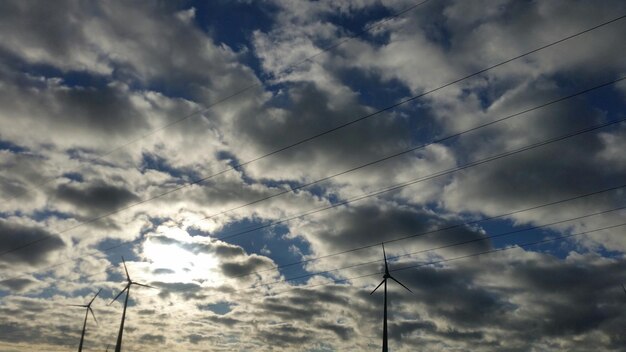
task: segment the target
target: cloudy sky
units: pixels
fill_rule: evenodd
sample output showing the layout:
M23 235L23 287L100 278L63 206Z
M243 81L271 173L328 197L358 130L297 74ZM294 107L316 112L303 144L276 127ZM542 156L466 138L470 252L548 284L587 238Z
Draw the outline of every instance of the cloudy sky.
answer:
M626 4L622 1L405 0L235 1L15 1L0 1L0 351L68 351L78 348L84 310L66 305L87 303L98 289L103 290L92 306L100 325L89 319L84 350L103 351L115 343L123 304L110 301L124 286L123 255L132 278L157 288L132 288L123 340L126 350L225 351L372 351L381 349L383 292L369 293L381 280L383 241L394 276L414 291L413 295L390 282L389 348L396 351L624 351L626 319L626 224L626 60Z

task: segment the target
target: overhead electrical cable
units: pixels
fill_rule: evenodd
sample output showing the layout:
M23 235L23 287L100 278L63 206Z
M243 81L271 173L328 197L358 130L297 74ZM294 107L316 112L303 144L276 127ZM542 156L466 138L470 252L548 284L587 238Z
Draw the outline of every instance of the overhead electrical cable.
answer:
M514 235L521 233L540 229L565 223L620 211L626 209L626 205L610 209L553 222L514 230L492 235L470 239L421 250L400 255L386 257L390 260L413 256L413 255L426 253L465 245ZM289 277L278 280L267 282L260 282L251 286L250 289L254 289L263 286L269 286L280 283L294 281L321 275L325 275L370 264L381 263L379 258L373 261L361 262L341 267Z
M263 198L205 217L201 220L209 219L216 216L251 205L288 193L334 178L365 167L371 166L376 164L428 146L436 143L440 143L500 122L534 111L544 108L553 104L565 101L572 98L616 83L626 79L626 77L622 77L590 88L585 89L569 95L555 99L545 103L491 121L460 132L455 133L412 148L369 162L342 172L299 186ZM119 248L123 246L140 242L143 238L138 238L137 240L126 242L105 248L95 253L104 252ZM50 269L68 263L67 261L45 268Z
M426 91L374 112L313 135L296 142L280 148L268 153L230 167L221 171L174 188L156 195L89 219L63 230L56 232L56 234L65 233L85 225L90 224L134 207L163 197L170 194L189 187L230 171L239 169L244 166L300 145L325 135L327 135L341 129L382 113L396 108L402 105L418 99L450 86L481 74L493 69L553 46L623 19L626 15L622 15L613 19L565 37L485 68L463 77L456 79L436 88ZM4 251L0 253L0 257L14 252L38 243L54 238L54 235L46 235L39 238Z
M614 212L625 210L626 206L622 206L614 208L608 209L553 222L500 233L492 235L454 242L439 246L403 254L387 257L391 260L408 257L415 255L451 248L488 240L510 236L520 233L535 230L595 216L608 214ZM507 247L497 248L477 253L457 257L450 259L438 260L399 268L395 270L403 270L442 263L455 260L462 259L495 252L556 241L626 226L626 223L618 223L620 224L611 225L582 232L570 234L519 244L517 243ZM326 275L344 270L377 263L380 263L380 259L371 261L361 262L337 268L289 277L269 282L260 282L246 288L237 290L242 291L256 290L261 287L270 287L294 281L312 277ZM378 274L379 273L373 273L361 276L338 280L345 281ZM83 276L83 278L102 274L102 269L98 272L91 275ZM117 268L120 265L109 265L105 270ZM304 286L298 286L293 289L301 288ZM389 243L393 241L382 242Z
M528 207L474 220L456 223L426 231L400 236L383 241L384 244L388 244L406 240L449 230L461 228L511 216L522 213L565 203L602 194L613 191L620 190L626 187L626 183L613 187L605 188L584 194L580 194L567 198L545 203L538 204ZM340 251L326 254L301 260L254 271L249 273L230 277L231 278L239 278L284 268L316 261L371 248L379 246L380 242L373 242L369 244ZM12 280L36 274L40 272L46 272L58 267L72 263L78 260L82 260L88 256L100 254L104 252L119 248L129 243L137 243L146 239L140 236L137 240L126 242L91 253L84 254L66 261L52 265L36 271L20 274L16 276L2 279L4 280Z
M464 170L497 160L541 147L583 134L601 129L624 122L626 118L623 118L602 123L587 127L539 142L515 149L496 154L485 158L466 163L456 167L440 171L405 182L349 199L336 202L330 205L310 210L293 216L270 222L266 224L235 232L231 234L215 237L219 240L224 240L234 238L252 232L282 224L311 215L366 199L394 191L419 183L455 173Z
M626 226L626 223L621 223L616 225L608 226L591 230L554 237L546 239L516 244L509 246L479 252L450 258L425 262L413 265L409 265L402 267L397 267L389 272L394 272L441 264L464 259L516 249L529 247L542 244L550 243L567 239L596 233L625 226ZM309 289L318 287L334 285L343 282L348 282L359 279L382 274L382 271L377 272L340 279L333 280L329 283L324 283L291 287L291 288L271 293L272 296L295 290ZM260 296L267 296L267 293L261 293Z
M213 218L233 211L238 210L287 194L300 190L361 169L419 150L424 149L429 146L451 140L475 131L534 111L539 110L554 104L559 103L604 87L613 85L626 79L626 75L615 79L577 92L566 96L561 97L509 115L478 125L474 127L439 138L433 140L417 146L412 147L354 167L322 178L311 182L293 187L231 208L204 217L196 222Z
M503 218L522 213L568 202L608 192L626 188L626 183L615 187L606 188L601 190L551 202L537 205L525 208L475 220L457 223L438 228L431 230L419 232L412 234L399 236L382 242L385 244L393 243L449 230L461 228L481 223ZM345 254L367 249L380 246L381 242L376 242L361 246L352 248L345 250L326 254L298 261L283 264L245 274L231 277L238 278L293 266L300 265Z
M139 141L180 123L193 117L202 115L216 106L232 99L254 88L263 86L263 83L258 81L240 89L213 102L198 110L149 131L103 153L94 159L94 161L102 160L106 157ZM285 73L290 71L315 58L367 33L373 29L380 28L385 24L400 17L431 0L423 0L407 7L397 12L391 14L378 21L366 26L361 30L342 39L337 41L333 44L322 48L314 54L305 58L278 71L280 73ZM59 177L51 177L45 181L30 188L39 188L58 178ZM6 201L14 200L18 196L13 196Z
M414 184L462 170L463 170L512 155L560 141L595 130L626 121L626 118L618 120L611 121L584 128L559 136L525 146L514 150L501 153L482 159L475 161L450 169L445 170L400 184L354 198L325 207L312 210L298 215L283 219L261 226L218 238L218 240L235 237L261 229L280 224L330 209L353 202L395 190ZM577 199L590 195L597 194L610 190L616 190L626 186L625 184L620 186L608 188L607 190L600 191L572 198ZM514 214L522 211L518 211L497 216L501 217ZM565 201L550 202L549 205L561 203ZM109 248L118 248L122 245L117 245ZM56 267L62 265L62 263L53 266ZM462 225L453 225L451 228ZM411 237L415 237L419 235L412 235ZM493 216L491 219L498 218ZM531 209L538 207L532 207Z

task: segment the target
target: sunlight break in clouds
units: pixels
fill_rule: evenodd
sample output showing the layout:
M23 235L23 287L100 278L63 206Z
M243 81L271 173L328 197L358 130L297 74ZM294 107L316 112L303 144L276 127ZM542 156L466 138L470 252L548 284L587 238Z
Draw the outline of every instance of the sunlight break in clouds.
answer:
M149 265L148 269L150 273L156 274L160 281L169 282L174 282L189 283L193 281L200 281L204 284L214 286L222 282L223 279L218 271L218 258L211 254L186 249L184 245L192 244L194 239L185 232L177 228L167 228L162 226L157 229L158 235L148 237L144 243L142 253Z

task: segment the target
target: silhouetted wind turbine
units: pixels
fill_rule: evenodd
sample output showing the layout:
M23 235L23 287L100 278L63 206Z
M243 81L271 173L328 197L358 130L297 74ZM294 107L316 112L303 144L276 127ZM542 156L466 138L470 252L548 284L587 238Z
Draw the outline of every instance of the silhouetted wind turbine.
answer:
M152 288L156 288L155 287L139 283L132 281L129 275L123 256L122 259L127 279L127 283L125 287L109 304L110 305L126 291L126 295L124 305L122 317L119 331L116 345L115 352L121 352L122 340L125 318L130 289L131 286L134 285Z
M385 271L382 282L369 294L372 295L380 286L384 284L384 314L383 331L383 335L382 352L388 352L388 344L387 321L387 279L391 279L399 284L407 290L412 293L410 289L390 275L384 247L382 243L384 259L385 267Z
M85 311L85 320L83 323L83 331L80 335L80 342L78 345L78 352L81 352L83 349L83 342L85 339L85 330L87 330L87 317L89 316L89 312L91 312L91 316L92 316L94 321L98 324L98 319L96 319L96 316L91 308L91 305L96 298L101 293L99 292L103 289L99 289L88 304L69 304L69 306L74 307L88 308Z

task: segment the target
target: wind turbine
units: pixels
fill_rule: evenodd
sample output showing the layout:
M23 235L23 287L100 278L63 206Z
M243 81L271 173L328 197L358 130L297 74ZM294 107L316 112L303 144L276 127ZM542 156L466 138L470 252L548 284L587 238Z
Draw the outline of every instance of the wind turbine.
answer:
M621 285L623 289L625 294L626 294L626 286L623 285L625 284L621 284Z
M100 289L94 296L88 304L84 305L68 305L70 306L86 308L86 310L83 327L82 330L81 337L79 345L78 352L81 352L82 350L83 343L86 329L86 325L89 312L91 312L93 318L96 323L97 324L98 324L97 320L93 311L91 308L91 305L94 301L97 296L98 296L102 289Z
M109 304L110 305L116 300L126 291L126 295L124 305L122 317L119 331L116 345L115 352L121 352L122 340L123 331L128 300L129 299L130 287L133 285L141 286L151 288L155 288L155 287L139 283L131 280L123 256L122 259L127 279L127 283L125 287Z
M383 337L382 352L388 352L388 343L387 320L387 279L391 279L403 287L410 292L413 293L410 289L396 279L390 275L385 251L384 247L384 243L382 244L383 250L384 259L385 267L385 271L382 282L369 294L372 295L380 286L384 284L384 312L383 333Z

